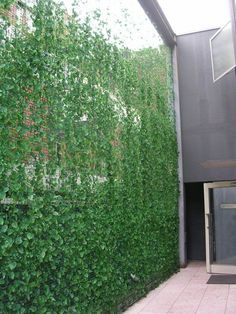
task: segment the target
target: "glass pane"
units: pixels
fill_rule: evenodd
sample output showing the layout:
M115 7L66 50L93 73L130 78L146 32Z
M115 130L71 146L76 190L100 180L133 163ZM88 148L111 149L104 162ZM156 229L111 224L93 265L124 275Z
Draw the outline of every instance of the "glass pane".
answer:
M229 188L217 188L213 190L213 203L214 231L214 262L218 264L236 265L236 187L231 187Z
M211 41L212 48L212 52L213 70L214 80L216 80L226 73L235 66L235 56L234 51L233 38L231 22L229 22Z

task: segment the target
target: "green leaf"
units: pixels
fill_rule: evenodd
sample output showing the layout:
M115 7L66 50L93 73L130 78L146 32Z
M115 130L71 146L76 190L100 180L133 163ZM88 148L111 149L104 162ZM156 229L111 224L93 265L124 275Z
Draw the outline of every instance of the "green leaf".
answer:
M16 262L11 262L9 265L10 270L11 270L15 269L17 265Z
M2 229L1 230L5 233L7 231L8 227L7 225L3 225Z
M1 190L0 192L0 199L4 199L6 197L6 193L10 190L8 189L10 188L7 187L3 188L2 192Z
M28 232L27 235L27 237L30 241L33 237L33 234Z
M21 244L23 241L21 237L17 237L15 241L16 244Z
M44 258L46 254L46 250L43 250L40 255L40 258L43 259L44 259Z
M10 272L9 275L9 277L13 280L15 277L15 273L14 272Z

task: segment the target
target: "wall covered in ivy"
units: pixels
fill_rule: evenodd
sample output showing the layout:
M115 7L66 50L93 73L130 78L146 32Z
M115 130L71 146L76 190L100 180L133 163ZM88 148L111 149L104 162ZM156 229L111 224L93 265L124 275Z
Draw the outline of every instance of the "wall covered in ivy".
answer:
M171 52L164 46L135 50L125 49L100 32L93 29L88 19L80 22L77 10L68 16L61 7L56 5L50 0L39 0L32 10L33 23L30 30L27 23L16 25L9 36L7 18L1 23L0 38L0 195L1 202L0 213L0 313L116 313L165 279L178 269L178 205L177 150L171 88Z

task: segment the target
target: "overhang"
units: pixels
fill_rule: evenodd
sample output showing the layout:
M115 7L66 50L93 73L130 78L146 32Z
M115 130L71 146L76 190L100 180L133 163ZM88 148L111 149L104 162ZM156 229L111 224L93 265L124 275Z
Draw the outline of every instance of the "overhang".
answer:
M166 45L172 48L176 45L176 36L169 23L165 15L160 6L156 0L138 0L140 4L144 10L161 37Z

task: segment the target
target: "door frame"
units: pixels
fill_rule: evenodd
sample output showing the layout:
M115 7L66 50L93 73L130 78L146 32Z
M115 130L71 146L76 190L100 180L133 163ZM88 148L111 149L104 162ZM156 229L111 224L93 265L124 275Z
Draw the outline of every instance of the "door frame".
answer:
M213 240L212 219L212 215L210 207L210 189L216 188L235 187L236 187L236 181L222 181L220 182L204 183L204 200L205 214L204 212L205 218L205 230L206 252L206 268L208 273L217 273L232 274L236 274L236 265L224 265L214 264L213 261Z

